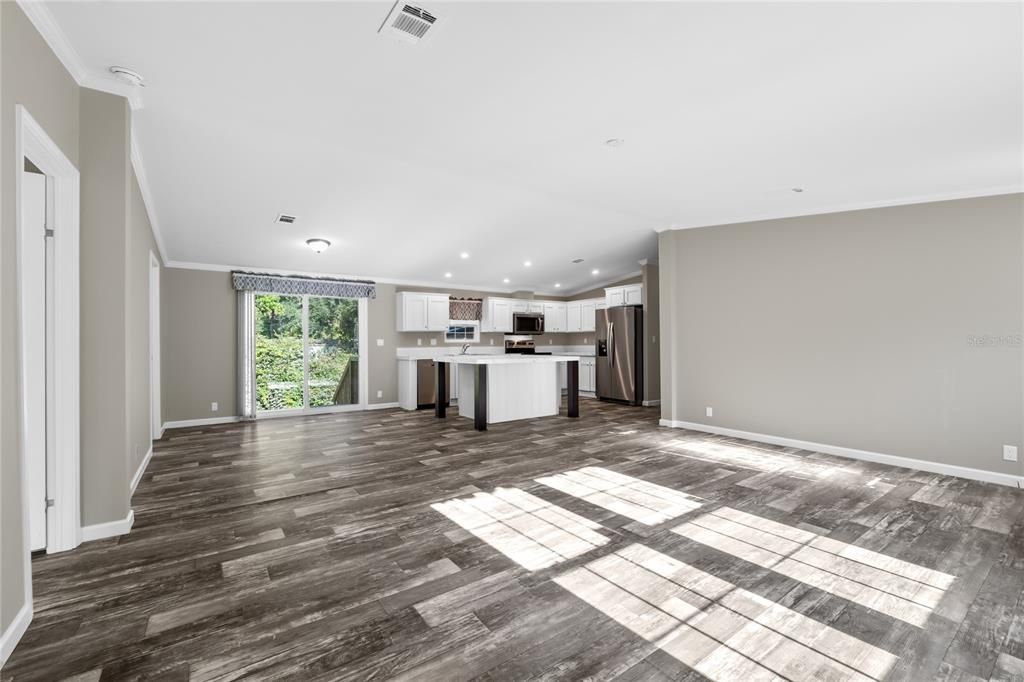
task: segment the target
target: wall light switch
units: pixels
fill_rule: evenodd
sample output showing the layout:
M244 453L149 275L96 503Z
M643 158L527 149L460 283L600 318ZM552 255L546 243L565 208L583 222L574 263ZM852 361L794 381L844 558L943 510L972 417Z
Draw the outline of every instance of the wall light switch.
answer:
M494 338L490 339L490 345L494 346L494 339L492 339Z
M376 345L379 347L385 346L384 345L384 340L380 338L379 337L376 341Z
M422 346L422 339L418 338L417 339L417 344L418 346Z
M218 403L219 402L211 402L211 411L213 412L217 412L219 408Z
M1005 445L1003 447L1003 459L1007 461L1018 461L1017 446Z
M383 392L382 390L378 390L376 393L376 397L378 398L382 398Z
M652 344L656 344L656 336L653 336L652 334Z
M706 417L713 417L713 409L711 406L707 406L706 409Z

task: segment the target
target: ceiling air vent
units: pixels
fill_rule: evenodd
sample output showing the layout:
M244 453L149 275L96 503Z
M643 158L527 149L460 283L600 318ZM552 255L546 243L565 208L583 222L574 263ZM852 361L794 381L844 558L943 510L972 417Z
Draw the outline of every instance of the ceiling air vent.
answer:
M297 221L297 217L293 215L285 214L279 214L275 222L283 224L293 224Z
M407 42L414 43L419 43L436 24L437 18L424 9L398 1L394 6L382 25L378 32L387 32Z

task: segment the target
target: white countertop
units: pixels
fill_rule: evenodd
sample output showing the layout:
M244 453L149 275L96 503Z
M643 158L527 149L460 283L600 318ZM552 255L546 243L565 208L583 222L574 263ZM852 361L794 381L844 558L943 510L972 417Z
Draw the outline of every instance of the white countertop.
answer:
M558 355L528 355L514 354L486 355L482 354L478 355L466 354L468 355L455 355L436 358L440 362L447 362L453 364L483 365L500 364L520 364L524 365L539 364L553 364L561 362L580 361L580 356Z

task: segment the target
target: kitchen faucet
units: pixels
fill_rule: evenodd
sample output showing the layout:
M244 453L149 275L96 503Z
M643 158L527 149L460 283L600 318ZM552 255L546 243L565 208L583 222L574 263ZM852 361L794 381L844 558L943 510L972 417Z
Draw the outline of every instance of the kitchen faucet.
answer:
M460 355L465 355L467 354L471 344L465 343L467 344L463 344L460 353Z

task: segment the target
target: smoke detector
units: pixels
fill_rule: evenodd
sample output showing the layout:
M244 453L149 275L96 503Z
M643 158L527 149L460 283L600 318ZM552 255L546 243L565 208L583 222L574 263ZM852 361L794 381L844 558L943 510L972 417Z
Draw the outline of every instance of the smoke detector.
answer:
M133 86L140 87L145 87L144 79L139 73L121 66L111 66L109 69L110 73L119 79Z
M388 33L406 42L417 44L431 31L436 28L437 18L428 11L418 7L404 3L400 0L393 6L377 33Z

